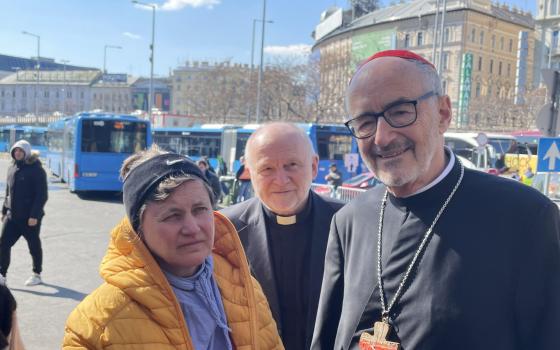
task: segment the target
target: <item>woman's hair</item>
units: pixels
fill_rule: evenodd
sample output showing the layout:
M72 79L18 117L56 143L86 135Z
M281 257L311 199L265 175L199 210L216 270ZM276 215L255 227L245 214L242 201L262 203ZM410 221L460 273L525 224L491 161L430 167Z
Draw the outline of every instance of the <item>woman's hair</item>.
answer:
M215 199L214 194L210 186L204 181L196 176L188 174L184 174L180 175L173 175L160 182L157 186L146 198L144 202L138 211L138 217L140 220L140 227L141 225L142 217L148 203L151 202L163 201L169 197L174 190L187 181L193 181L197 180L201 182L208 193L213 208L215 204ZM161 149L158 145L154 144L149 149L138 152L130 156L124 161L120 171L120 175L122 179L125 179L128 174L135 168L146 161L158 155L170 153Z
M9 345L7 339L12 329L12 324L13 314L16 309L17 304L15 299L7 287L3 285L0 285L0 348L3 348Z

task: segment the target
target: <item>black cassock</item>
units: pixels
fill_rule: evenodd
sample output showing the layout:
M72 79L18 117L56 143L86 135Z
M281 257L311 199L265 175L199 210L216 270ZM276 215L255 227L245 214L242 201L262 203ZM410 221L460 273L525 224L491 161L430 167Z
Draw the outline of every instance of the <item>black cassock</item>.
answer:
M403 294L391 313L394 330L388 339L400 342L403 350L418 349L442 350L447 349L560 349L560 220L557 206L537 191L515 181L466 169L463 182L440 219L417 267L410 276ZM377 282L377 235L381 200L386 188L375 188L342 209L335 215L329 239L322 290L313 340L312 349L357 349L360 335L365 331L371 332L374 322L381 319L380 297ZM382 254L382 276L387 304L391 300L423 236L459 178L460 167L456 162L450 173L440 182L426 191L408 198L389 196L384 216Z

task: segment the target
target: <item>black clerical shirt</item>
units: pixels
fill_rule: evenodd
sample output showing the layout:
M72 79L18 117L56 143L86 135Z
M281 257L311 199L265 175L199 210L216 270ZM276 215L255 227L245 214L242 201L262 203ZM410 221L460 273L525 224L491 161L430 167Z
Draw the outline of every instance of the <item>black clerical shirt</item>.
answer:
M309 258L311 251L311 233L313 229L313 221L310 214L313 201L309 200L304 211L296 216L296 223L289 225L279 225L275 214L265 208L265 215L274 272L278 289L278 295L281 313L281 323L283 343L286 349L292 350L305 349L306 335L306 322L309 310L310 270Z

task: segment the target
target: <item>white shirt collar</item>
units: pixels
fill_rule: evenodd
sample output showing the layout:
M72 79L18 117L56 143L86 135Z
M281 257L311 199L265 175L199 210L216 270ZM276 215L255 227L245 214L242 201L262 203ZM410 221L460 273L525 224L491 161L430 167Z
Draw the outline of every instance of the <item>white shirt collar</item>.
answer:
M428 190L443 180L451 171L454 165L456 159L454 154L449 147L445 146L444 146L446 155L447 154L449 154L450 159L447 165L439 176L431 182L425 186L421 188L412 194L410 195L402 197L404 198L410 197L419 194Z

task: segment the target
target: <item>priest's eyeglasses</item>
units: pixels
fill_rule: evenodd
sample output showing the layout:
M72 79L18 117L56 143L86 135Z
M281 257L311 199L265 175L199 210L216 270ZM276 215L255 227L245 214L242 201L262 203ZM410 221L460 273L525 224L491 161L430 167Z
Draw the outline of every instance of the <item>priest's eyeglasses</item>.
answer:
M399 100L392 103L383 111L378 113L368 112L362 114L355 118L351 119L345 123L346 126L354 136L359 139L369 138L376 133L378 122L380 117L384 118L389 125L394 128L404 128L414 123L417 119L417 105L419 101L438 95L437 91L431 91L413 100Z

